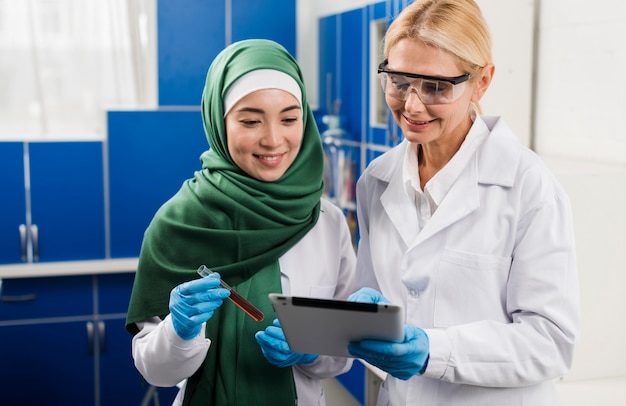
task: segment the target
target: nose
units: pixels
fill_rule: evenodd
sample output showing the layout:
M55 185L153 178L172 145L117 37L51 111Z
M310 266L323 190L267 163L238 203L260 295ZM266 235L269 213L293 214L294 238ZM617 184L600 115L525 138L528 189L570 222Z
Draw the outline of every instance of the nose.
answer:
M260 140L260 145L268 147L274 147L279 145L281 141L280 142L281 137L279 132L275 125L267 125L263 131L263 134Z
M425 106L416 88L412 86L410 86L407 92L405 103L405 110L408 112L419 112L424 110Z

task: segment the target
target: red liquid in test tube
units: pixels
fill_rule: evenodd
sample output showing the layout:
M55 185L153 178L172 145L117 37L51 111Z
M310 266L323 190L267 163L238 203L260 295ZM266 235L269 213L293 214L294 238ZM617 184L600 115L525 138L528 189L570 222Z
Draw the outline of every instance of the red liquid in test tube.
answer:
M229 299L242 310L256 321L259 322L264 319L264 315L262 311L257 308L226 283L220 279L220 285L221 287L230 291ZM206 277L214 272L204 265L202 265L198 268L197 272L201 277Z

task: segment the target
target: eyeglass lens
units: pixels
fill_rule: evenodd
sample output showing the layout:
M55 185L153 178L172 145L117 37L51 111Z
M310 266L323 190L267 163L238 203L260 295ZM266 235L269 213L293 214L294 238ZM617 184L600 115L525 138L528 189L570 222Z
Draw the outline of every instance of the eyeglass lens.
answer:
M423 104L444 104L451 103L457 100L463 92L465 82L455 85L446 81L426 79L421 78L417 79L410 78L400 75L381 72L380 75L381 84L384 92L388 95L403 101L407 99L411 90L415 90Z

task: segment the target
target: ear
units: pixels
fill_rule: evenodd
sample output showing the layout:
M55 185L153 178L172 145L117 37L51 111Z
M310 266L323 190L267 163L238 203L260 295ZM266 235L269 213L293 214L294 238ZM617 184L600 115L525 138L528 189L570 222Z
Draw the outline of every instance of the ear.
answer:
M493 78L495 70L495 66L492 64L488 64L482 68L477 78L475 87L472 96L472 102L478 103L483 96L486 92Z

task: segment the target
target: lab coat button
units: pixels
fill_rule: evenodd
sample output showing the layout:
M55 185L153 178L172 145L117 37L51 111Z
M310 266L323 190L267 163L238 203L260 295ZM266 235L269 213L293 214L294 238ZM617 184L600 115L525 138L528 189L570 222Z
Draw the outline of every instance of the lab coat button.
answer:
M418 290L414 289L410 289L409 291L409 295L414 298L415 298L419 297L419 293Z

